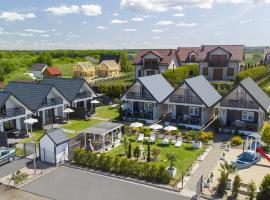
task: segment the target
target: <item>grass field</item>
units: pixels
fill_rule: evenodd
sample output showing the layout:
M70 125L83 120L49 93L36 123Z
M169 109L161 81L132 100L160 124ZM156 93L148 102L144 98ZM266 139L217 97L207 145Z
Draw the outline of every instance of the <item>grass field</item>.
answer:
M250 53L246 53L245 56L245 60L246 64L255 64L261 62L259 61L263 59L263 54L262 52L258 52L257 51Z
M68 78L72 78L73 76L73 67L75 64L76 63L71 63L69 64L56 64L55 66L59 68L61 70L62 74L63 77Z
M92 119L88 121L84 120L70 120L69 119L68 124L61 126L61 128L77 131L80 131L90 127L98 123L102 122L102 120L100 120Z
M117 119L115 118L119 117L119 112L117 108L114 108L109 105L110 106L105 106L96 108L96 114L93 116L100 118L113 119Z

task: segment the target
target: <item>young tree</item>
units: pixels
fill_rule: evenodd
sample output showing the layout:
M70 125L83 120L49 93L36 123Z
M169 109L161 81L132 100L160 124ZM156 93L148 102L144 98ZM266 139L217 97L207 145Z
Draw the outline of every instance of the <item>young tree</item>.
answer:
M130 159L132 156L132 145L130 141L128 148L128 152L127 157L128 158Z
M221 172L221 175L219 179L218 178L217 193L218 196L223 197L226 193L226 188L228 180L227 174L223 169Z
M161 151L160 149L156 148L154 149L152 149L151 152L155 160L158 160L158 156L160 155Z
M259 188L260 190L257 194L256 200L257 199L258 200L264 200L268 199L266 200L270 199L270 174L267 174L264 178Z
M150 144L148 141L147 151L148 149L147 156L147 162L150 162L151 160L151 153Z
M236 175L234 179L232 191L232 197L235 199L237 199L239 192L239 191L241 184L241 180L239 175Z
M261 129L261 134L263 142L265 142L268 147L270 146L270 125L269 123L265 123L263 126L262 131Z
M177 155L174 153L170 153L166 154L166 156L168 160L170 163L170 168L172 171L174 163L177 159Z
M136 146L133 151L133 153L134 157L138 160L140 154L140 150L139 146Z
M36 60L37 63L44 63L48 65L48 66L52 66L53 65L53 61L52 56L48 53L41 53Z
M248 184L247 189L249 200L254 200L256 196L256 192L257 188L255 183L252 179L251 182Z

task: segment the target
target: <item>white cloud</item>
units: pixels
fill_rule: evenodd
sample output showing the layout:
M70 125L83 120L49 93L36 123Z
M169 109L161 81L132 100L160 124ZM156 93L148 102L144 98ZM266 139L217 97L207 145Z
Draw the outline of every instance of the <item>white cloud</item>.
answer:
M142 22L144 19L141 17L136 17L132 18L132 21Z
M177 17L182 17L186 15L183 13L177 13L172 16Z
M175 25L178 27L194 27L198 25L199 24L192 22L194 23L191 23L181 22Z
M89 22L85 21L82 21L83 24L87 24Z
M102 26L97 26L97 29L102 30L108 30L110 28Z
M112 19L110 23L113 24L123 24L129 22L126 20L113 19L113 21Z
M43 37L50 37L50 35L48 34L43 34L39 36Z
M56 7L52 7L45 9L45 11L50 12L56 15L64 15L78 13L80 12L80 10L79 6L75 5L70 5L72 6L66 6Z
M169 20L163 20L158 22L154 25L156 25L165 26L174 24L174 22Z
M176 6L174 7L173 8L173 9L181 11L183 10L183 7L181 6Z
M52 32L55 32L57 30L55 29L51 29Z
M125 29L122 31L127 32L136 32L136 29L130 28L129 29Z
M45 31L46 30L32 29L26 29L23 31L27 32L40 33L44 33Z
M212 35L217 36L219 36L224 35L222 33L218 32L217 32Z
M119 14L117 13L113 13L112 16L119 16Z
M155 36L151 38L155 39L160 39L160 37L158 36Z
M18 32L14 34L17 35L25 37L30 37L35 36L33 34L29 33L22 33Z
M254 22L253 21L252 19L251 19L245 19L247 20L243 20L238 23L243 24Z
M88 16L96 16L102 14L102 7L99 5L82 5L81 8L83 13Z
M23 20L28 19L35 18L36 17L34 13L30 13L24 14L16 12L2 12L0 15L0 19L3 19L7 21L25 21Z
M164 32L164 30L162 29L153 29L152 32Z

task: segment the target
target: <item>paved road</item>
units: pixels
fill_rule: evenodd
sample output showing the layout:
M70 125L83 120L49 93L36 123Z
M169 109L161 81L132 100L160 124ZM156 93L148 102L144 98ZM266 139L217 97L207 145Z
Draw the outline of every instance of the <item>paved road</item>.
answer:
M19 170L27 166L27 164L30 164L32 160L30 159L25 158L19 159L21 158L16 158L15 160L9 163L2 165L0 165L0 178L7 176L9 174Z
M106 199L115 200L138 200L142 199L153 200L185 200L190 198L183 197L178 194L136 184L116 179L98 175L86 172L79 170L66 167L59 167L51 172L21 187L22 190L43 196L45 196L48 198L60 200L89 199L102 200Z

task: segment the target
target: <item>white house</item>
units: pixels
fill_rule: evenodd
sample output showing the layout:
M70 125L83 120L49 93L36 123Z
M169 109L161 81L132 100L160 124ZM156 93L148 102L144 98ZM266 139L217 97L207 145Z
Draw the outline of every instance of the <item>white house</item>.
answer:
M47 64L39 63L33 63L30 68L30 73L32 73L36 79L43 79L43 74L45 71L49 66Z
M68 160L68 158L69 138L67 137L62 129L54 129L50 131L49 131L40 138L39 143L39 150L41 161L44 162L51 163L57 165L65 160Z
M165 99L163 103L168 105L168 112L170 116L167 122L183 126L187 128L200 129L204 127L209 121L215 117L215 110L212 106L221 99L220 95L208 81L202 76L198 76L196 77L187 79L181 84Z

